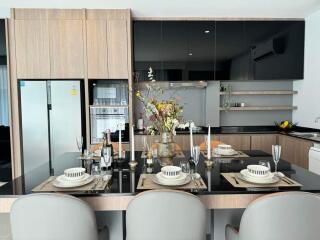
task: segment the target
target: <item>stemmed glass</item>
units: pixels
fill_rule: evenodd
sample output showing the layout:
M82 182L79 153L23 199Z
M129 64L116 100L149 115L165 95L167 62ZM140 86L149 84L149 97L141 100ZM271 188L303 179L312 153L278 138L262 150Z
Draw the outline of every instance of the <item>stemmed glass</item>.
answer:
M277 165L280 159L281 153L281 146L279 145L272 145L272 152L273 160L275 164L275 173L277 173Z
M83 137L81 136L82 137L77 137L76 140L77 146L80 153L80 155L82 155L83 143Z
M197 173L197 166L199 162L200 154L200 146L194 146L192 149L193 156L193 160L195 164L195 173Z

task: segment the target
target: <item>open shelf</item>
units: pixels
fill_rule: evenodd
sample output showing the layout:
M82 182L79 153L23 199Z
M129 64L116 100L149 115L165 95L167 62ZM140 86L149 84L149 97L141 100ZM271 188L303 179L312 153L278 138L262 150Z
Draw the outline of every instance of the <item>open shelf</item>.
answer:
M233 91L229 94L234 95L290 95L297 94L297 91L281 90L263 90L259 91L256 90L252 91ZM220 92L220 95L225 95L228 93L224 92Z
M245 107L234 107L226 108L220 107L220 111L280 111L284 110L285 111L290 110L288 111L297 109L297 107L295 106L247 106Z

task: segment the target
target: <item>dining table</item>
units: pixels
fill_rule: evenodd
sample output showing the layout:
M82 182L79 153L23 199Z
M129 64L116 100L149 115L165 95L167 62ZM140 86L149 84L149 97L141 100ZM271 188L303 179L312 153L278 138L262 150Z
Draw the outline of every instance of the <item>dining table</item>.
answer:
M271 171L274 171L274 163L271 155L259 150L243 150L242 153L246 156L238 157L212 157L212 166L207 166L205 155L201 153L199 162L197 166L197 173L199 173L203 180L205 188L198 189L194 188L183 190L197 195L208 209L235 209L246 208L250 203L256 199L271 193L294 191L303 191L316 193L320 193L320 176L308 170L286 161L280 160L278 164L278 171L284 174L289 179L299 183L299 186L293 186L270 188L246 188L236 187L227 180L223 175L227 173L239 173L242 169L246 169L247 165L256 164L263 162L269 162L271 167ZM77 197L85 201L96 211L125 211L130 201L138 194L147 190L137 188L141 174L154 174L161 171L161 166L155 157L152 165L148 165L144 154L140 151L134 152L137 165L134 169L130 169L129 161L132 159L130 151L125 153L126 157L120 160L114 160L111 180L108 183L104 189L93 189L79 190L64 192L63 189L55 191L64 194L69 194ZM55 167L54 172L50 171L48 163L43 164L0 187L0 213L8 213L14 201L21 196L33 193L33 189L40 184L44 182L52 175L57 176L63 174L64 170L68 168L81 166L82 162L76 153L65 153L54 165ZM183 157L179 156L173 159L173 165L180 166L181 161L190 159L190 151L183 151ZM173 190L177 188L174 187L165 187Z

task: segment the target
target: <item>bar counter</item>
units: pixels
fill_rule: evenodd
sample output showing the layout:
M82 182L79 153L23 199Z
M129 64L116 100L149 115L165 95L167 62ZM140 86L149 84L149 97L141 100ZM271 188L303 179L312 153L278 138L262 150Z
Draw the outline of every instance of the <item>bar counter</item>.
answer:
M296 187L272 189L262 189L256 190L234 187L220 174L230 172L238 172L250 164L257 164L262 160L270 162L272 170L274 169L274 164L270 155L261 151L250 150L252 151L242 151L250 157L229 159L221 158L214 158L214 166L211 168L206 168L204 161L204 156L200 155L200 160L198 166L198 170L204 181L207 186L207 190L200 190L194 189L189 191L200 197L208 209L225 209L246 208L249 203L258 198L271 193L287 191L304 191L318 193L320 192L320 176L300 167L282 160L278 163L278 171L280 171L290 178L302 184L302 187ZM113 211L126 210L128 204L133 197L142 191L137 189L137 184L141 173L145 173L146 169L145 164L145 159L141 157L141 152L135 152L135 157L138 162L135 171L130 171L128 164L130 157L130 152L127 152L125 160L121 163L115 163L110 187L102 191L97 191L67 192L89 203L95 211ZM32 189L42 183L50 176L47 163L6 184L0 188L0 213L9 212L13 202L20 196L32 193ZM80 161L77 157L77 153L70 153L64 155L55 166L55 175L63 174L64 169L72 167L80 166ZM159 172L161 167L157 161L153 168L153 173ZM175 158L174 165L178 165L181 159ZM190 152L184 152L185 157L189 158Z

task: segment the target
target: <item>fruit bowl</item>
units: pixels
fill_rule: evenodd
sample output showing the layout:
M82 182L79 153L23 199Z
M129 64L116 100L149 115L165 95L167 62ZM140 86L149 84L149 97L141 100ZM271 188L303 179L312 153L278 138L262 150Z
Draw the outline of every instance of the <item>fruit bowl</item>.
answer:
M295 127L297 126L297 123L294 123L290 121L286 120L285 121L277 122L275 122L275 125L282 131L290 131Z

